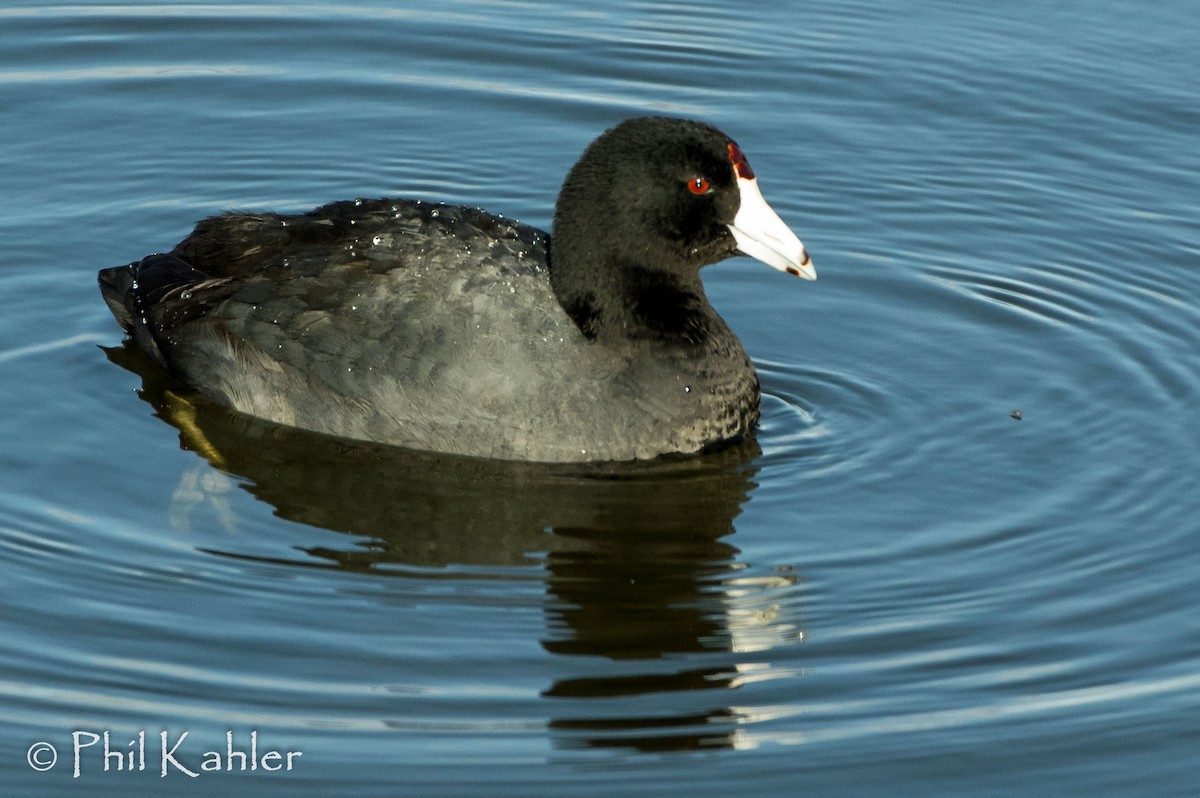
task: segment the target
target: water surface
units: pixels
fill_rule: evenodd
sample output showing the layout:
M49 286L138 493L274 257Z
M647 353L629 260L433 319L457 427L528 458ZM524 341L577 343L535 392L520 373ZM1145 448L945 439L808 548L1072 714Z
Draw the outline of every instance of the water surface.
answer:
M0 779L6 795L544 795L1191 795L1200 779L1200 484L1200 342L1197 21L1190 3L1009 3L986 9L945 2L797 4L457 2L302 4L17 3L0 8ZM173 246L197 219L225 208L307 209L333 199L392 194L475 205L546 228L560 180L583 147L607 125L647 112L703 118L739 139L774 206L812 251L821 279L803 284L742 258L706 270L708 292L759 366L765 397L758 439L716 456L627 466L568 469L441 458L293 433L191 403L126 346L94 287L95 270ZM164 730L189 768L233 733L235 748L302 752L291 770L159 775L159 736ZM71 732L104 733L126 757L146 731L147 770L105 772L99 744L81 752L81 777L71 778ZM59 763L39 773L25 759L41 740L59 749Z

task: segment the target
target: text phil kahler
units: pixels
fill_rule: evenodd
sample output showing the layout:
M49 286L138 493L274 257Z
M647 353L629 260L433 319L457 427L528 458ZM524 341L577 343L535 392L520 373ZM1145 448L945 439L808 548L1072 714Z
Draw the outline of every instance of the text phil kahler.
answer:
M203 773L264 771L273 772L293 770L296 759L302 756L302 751L266 749L260 752L258 731L250 731L248 746L235 746L234 731L226 731L224 750L208 750L197 754L189 753L185 744L190 733L185 731L173 740L166 730L159 735L160 745L157 751L151 751L151 757L157 755L160 775L165 777L174 771L195 779ZM74 731L72 737L74 767L73 774L77 779L84 772L137 772L147 770L147 736L145 731L141 731L125 745L112 746L108 730L100 734L87 731Z

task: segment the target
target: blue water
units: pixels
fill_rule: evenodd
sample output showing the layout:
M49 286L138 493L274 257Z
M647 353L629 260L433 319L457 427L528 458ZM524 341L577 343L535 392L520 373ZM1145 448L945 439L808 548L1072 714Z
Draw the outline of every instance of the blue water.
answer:
M635 795L1188 796L1200 785L1200 174L1200 18L1191 2L823 3L455 2L59 4L15 1L0 8L0 789L5 796L108 795L538 796ZM648 112L700 118L724 129L747 151L769 201L808 245L821 279L804 284L742 258L706 270L708 293L759 366L765 396L758 440L715 457L586 471L464 461L316 439L181 402L155 371L130 353L95 289L95 270L173 246L199 218L226 208L306 209L333 199L394 194L474 205L546 227L562 175L593 136L620 119ZM229 764L226 734L247 754L256 731L257 770L198 772L207 751ZM184 766L160 777L162 732Z

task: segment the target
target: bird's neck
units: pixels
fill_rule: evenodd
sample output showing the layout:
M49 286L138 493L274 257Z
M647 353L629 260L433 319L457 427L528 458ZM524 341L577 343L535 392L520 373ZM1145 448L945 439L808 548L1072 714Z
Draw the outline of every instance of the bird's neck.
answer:
M606 260L598 253L563 251L555 243L550 252L550 278L559 302L587 338L600 342L645 341L687 347L703 344L713 332L724 327L707 299L698 273L676 274L651 267L618 255Z

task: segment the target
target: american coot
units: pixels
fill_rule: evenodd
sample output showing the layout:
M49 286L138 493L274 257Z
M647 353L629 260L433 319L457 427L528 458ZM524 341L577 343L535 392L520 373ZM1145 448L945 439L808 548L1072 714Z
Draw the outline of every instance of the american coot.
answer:
M653 117L632 119L607 131L588 147L562 184L552 234L475 209L400 199L359 200L331 203L304 214L232 213L203 220L173 251L99 272L101 293L119 322L145 351L207 399L253 416L329 434L455 454L532 461L629 460L696 451L745 437L759 419L759 390L756 372L739 341L705 298L699 268L742 252L807 280L816 278L803 245L764 201L746 157L730 137L700 122Z

